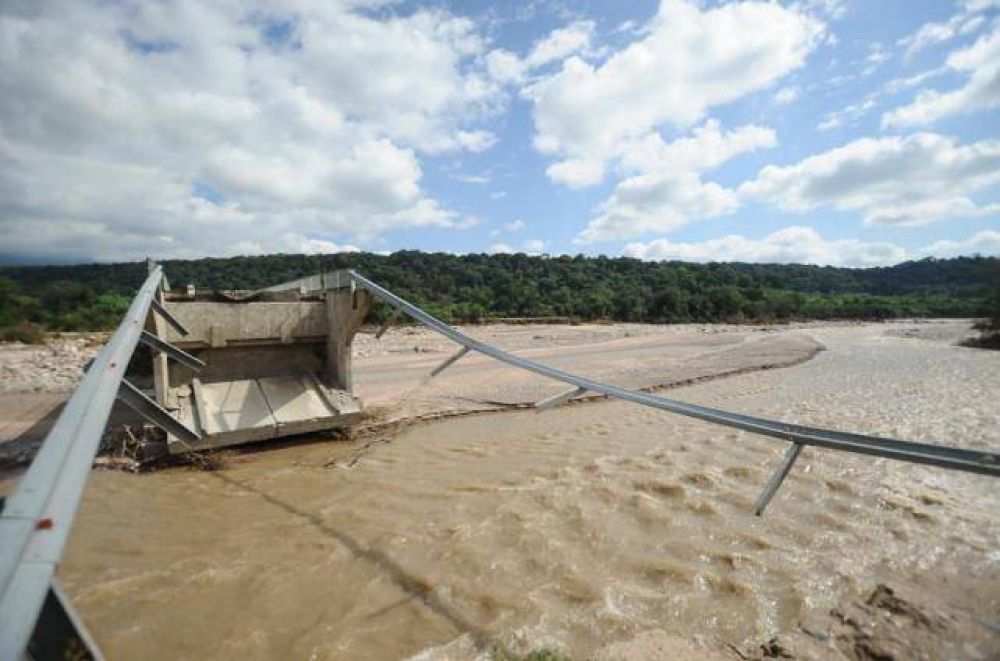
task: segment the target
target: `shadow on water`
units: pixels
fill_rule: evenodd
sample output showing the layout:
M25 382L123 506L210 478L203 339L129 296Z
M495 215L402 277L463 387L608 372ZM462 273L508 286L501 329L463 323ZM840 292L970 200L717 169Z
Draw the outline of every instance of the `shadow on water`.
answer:
M433 612L448 621L458 631L471 636L478 649L496 651L503 658L509 658L511 654L504 645L487 631L468 620L445 604L424 581L408 572L390 557L380 550L363 546L359 540L347 533L331 526L316 514L299 508L266 492L217 471L208 473L221 481L255 495L291 515L306 521L318 531L344 545L355 557L367 561L382 572L410 596L371 615L374 617L401 605L410 599L417 599Z

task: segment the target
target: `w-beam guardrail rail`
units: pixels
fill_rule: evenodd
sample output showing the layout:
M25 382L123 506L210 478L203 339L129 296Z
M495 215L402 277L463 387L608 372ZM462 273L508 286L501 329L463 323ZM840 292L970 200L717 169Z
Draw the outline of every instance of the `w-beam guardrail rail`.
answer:
M201 361L144 330L151 311L184 336L187 332L158 299L164 278L160 267L154 267L118 328L86 371L29 468L0 512L0 659L104 658L54 576L115 399L120 400L153 424L189 443L201 438L123 377L136 346L141 342L194 370L202 367ZM1000 477L1000 456L994 453L829 430L739 414L613 386L523 358L471 338L352 270L344 278L342 274L325 274L292 283L305 289L327 290L360 287L392 307L460 345L458 350L431 373L435 376L472 351L567 384L572 388L535 404L540 410L555 407L587 391L783 440L792 444L755 505L755 514L761 514L806 445Z
M1000 456L996 453L837 431L781 422L683 402L647 393L630 390L606 384L511 354L488 344L473 339L354 271L350 271L351 280L380 300L460 345L462 349L433 371L432 375L439 373L471 350L511 365L569 384L570 390L538 402L535 406L541 409L551 408L587 391L787 441L792 443L781 464L769 481L754 508L755 514L760 515L791 469L803 446L808 445L1000 477Z
M120 399L143 417L181 439L197 439L195 434L123 378L138 342L148 343L196 368L200 362L143 331L152 308L172 325L181 326L155 301L164 277L161 269L155 266L137 294L119 327L90 365L13 494L5 501L0 518L0 659L103 658L57 582L55 573L115 399Z

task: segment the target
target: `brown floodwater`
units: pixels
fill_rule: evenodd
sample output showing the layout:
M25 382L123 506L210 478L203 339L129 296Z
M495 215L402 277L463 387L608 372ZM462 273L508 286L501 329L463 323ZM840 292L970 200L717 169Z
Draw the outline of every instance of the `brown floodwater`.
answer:
M989 616L1000 612L1000 498L995 479L807 448L764 518L750 515L752 502L786 447L783 443L622 402L600 401L539 413L524 411L484 414L411 427L363 448L362 442L313 443L238 455L220 472L174 469L146 475L94 473L60 573L79 609L110 659L468 658L498 643L513 650L553 646L576 658L652 629L746 646L793 626L806 614L883 582L901 584L939 576L937 598ZM676 398L793 421L975 447L1000 448L1000 354L887 335L877 327L816 330L828 350L801 366L732 377L669 391ZM947 590L948 578L976 577L975 591Z

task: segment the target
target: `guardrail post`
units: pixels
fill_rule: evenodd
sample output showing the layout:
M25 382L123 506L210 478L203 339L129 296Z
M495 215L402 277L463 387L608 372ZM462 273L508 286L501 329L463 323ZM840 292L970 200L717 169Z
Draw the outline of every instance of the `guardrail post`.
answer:
M757 517L761 515L783 482L804 447L801 443L793 443L787 450L783 459L777 470L774 472L756 502L754 508L754 513Z
M456 353L449 357L436 367L430 372L430 377L435 377L467 354L471 350L466 346L462 346Z

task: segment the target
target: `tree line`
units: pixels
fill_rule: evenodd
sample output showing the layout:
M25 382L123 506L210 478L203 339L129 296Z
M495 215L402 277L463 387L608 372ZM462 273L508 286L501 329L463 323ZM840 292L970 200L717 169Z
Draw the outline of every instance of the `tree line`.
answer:
M435 314L448 320L471 322L514 317L558 317L658 323L772 321L795 319L884 319L902 317L979 317L991 314L995 296L992 273L1000 271L1000 259L979 256L911 261L892 266L860 269L781 264L649 262L628 258L588 257L428 253L417 251L401 251L388 255L349 253L329 255L277 255L162 261L171 285L182 288L191 283L202 289L255 289L326 270L352 268ZM13 329L29 327L59 331L96 330L114 328L146 274L146 263L0 267L0 326L9 338ZM378 306L372 320L382 320L389 311Z

